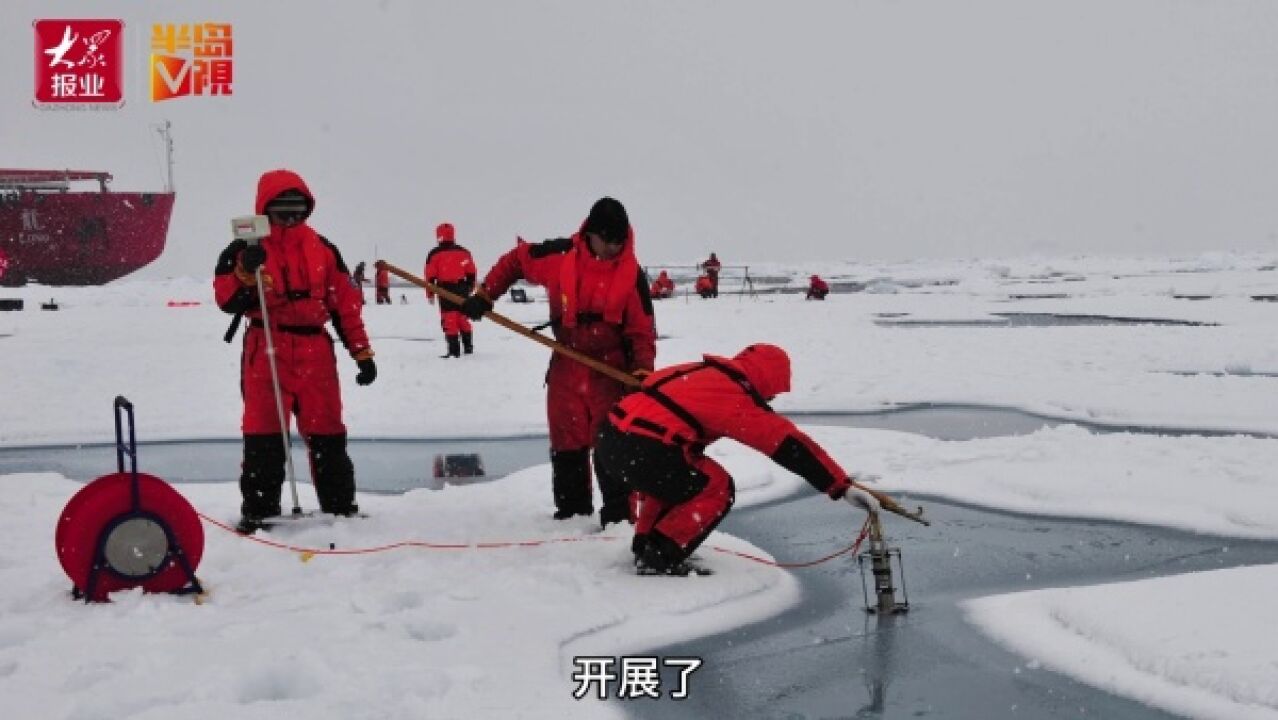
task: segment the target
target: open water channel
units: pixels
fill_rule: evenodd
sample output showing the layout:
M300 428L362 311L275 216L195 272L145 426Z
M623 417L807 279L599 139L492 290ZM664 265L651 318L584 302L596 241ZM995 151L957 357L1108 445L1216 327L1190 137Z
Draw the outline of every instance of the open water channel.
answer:
M933 526L925 528L889 515L883 521L891 545L902 549L909 613L879 616L865 612L859 564L850 557L795 572L804 593L800 605L764 622L659 650L657 654L701 657L705 664L691 677L688 699L620 701L634 718L1074 718L1167 718L1165 712L1100 691L1045 669L1030 667L964 621L959 604L966 599L1017 590L1111 582L1250 564L1278 562L1278 543L1232 540L1119 523L1047 518L991 511L932 498L899 496L904 506L924 504ZM349 444L361 492L390 493L498 478L518 469L548 462L546 438L527 436L489 439L355 440ZM841 505L812 501L810 492L791 498L732 512L721 528L785 559L819 557L846 546L860 523ZM1024 433L1066 422L1013 409L917 405L881 411L791 414L799 424L894 429L952 441ZM239 441L139 442L139 469L173 482L225 482L238 477ZM89 480L116 469L114 444L0 449L0 474L53 470L73 479ZM1155 432L1163 434L1223 434L1186 428L1156 428L1083 424L1094 432ZM450 463L483 474L455 476L437 469ZM299 448L294 462L307 467ZM663 687L676 685L674 677L663 679Z

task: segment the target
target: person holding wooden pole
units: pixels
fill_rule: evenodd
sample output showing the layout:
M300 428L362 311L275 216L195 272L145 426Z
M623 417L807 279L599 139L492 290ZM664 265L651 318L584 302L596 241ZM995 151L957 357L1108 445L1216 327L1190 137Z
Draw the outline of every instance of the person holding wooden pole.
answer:
M630 391L641 390L653 374L640 371L629 373L606 364L543 335L489 308L481 314L496 324L547 348L565 361L575 362L613 380ZM848 487L866 492L875 499L882 510L925 525L931 525L924 517L922 507L912 510L903 507L890 496L859 483L855 479L847 478ZM433 292L443 298L463 306L467 300L444 288L425 281L394 265L380 260L375 265L408 282ZM607 465L596 448L596 463ZM639 521L634 512L635 508L632 504L632 520ZM639 500L632 493L632 502ZM617 479L609 474L610 482Z
M654 368L656 332L648 281L636 258L634 234L623 204L608 196L597 201L576 234L531 245L521 240L491 267L477 291L462 304L462 312L477 321L512 284L521 279L546 288L550 301L550 323L556 341L611 368L642 378ZM594 513L590 453L594 438L610 406L625 393L626 384L558 353L552 356L547 377L547 410L552 468L552 489L556 520ZM597 471L601 497L600 522L605 525L630 519L629 492L624 483Z

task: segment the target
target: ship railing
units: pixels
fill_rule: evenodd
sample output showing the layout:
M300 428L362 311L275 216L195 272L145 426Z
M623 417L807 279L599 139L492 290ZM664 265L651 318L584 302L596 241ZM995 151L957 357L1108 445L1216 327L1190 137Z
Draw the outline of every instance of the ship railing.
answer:
M64 193L70 191L72 182L83 182L96 181L101 192L107 192L107 184L113 179L109 173L94 173L75 171L60 172L36 171L8 171L0 170L0 189L21 192L59 192Z
M3 178L0 178L0 190L26 191L43 192L67 192L70 188L70 183L65 181L30 181L26 180L10 182Z

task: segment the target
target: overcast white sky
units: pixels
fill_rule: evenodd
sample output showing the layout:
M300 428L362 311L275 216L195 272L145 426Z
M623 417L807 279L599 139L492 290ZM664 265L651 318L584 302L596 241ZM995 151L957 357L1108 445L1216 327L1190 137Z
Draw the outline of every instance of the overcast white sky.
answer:
M166 253L144 275L207 274L228 235L227 218L250 211L256 179L263 170L286 165L306 176L319 200L314 223L354 261L380 255L413 268L433 242L433 225L448 219L485 267L519 235L539 239L573 231L597 196L612 194L629 207L644 263L690 262L715 249L727 264L745 261L1096 253L1173 253L1278 247L1278 2L1150 0L821 2L553 0L549 2L161 2L102 3L12 0L0 7L0 166L103 169L116 173L118 190L160 187L159 145L148 124L171 118L177 145L178 200ZM126 26L128 104L117 112L49 112L32 109L33 19L120 16ZM232 22L236 80L231 97L148 101L145 72L151 23Z

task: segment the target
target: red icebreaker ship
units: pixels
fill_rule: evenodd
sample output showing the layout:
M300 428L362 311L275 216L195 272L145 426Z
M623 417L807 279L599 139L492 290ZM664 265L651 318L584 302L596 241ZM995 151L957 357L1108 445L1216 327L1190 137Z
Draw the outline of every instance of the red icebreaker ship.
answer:
M85 171L0 169L0 286L19 286L31 281L49 285L100 285L133 272L156 260L164 248L175 197L174 192L113 192L107 188L111 174ZM96 180L97 187L82 187Z

